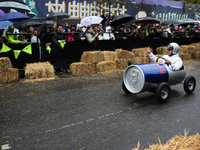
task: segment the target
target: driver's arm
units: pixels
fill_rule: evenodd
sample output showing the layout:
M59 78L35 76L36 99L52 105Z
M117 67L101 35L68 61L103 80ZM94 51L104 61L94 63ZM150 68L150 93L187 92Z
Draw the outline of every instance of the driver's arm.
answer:
M151 52L149 55L149 57L153 60L151 61L156 62L156 59L159 57L157 57ZM159 62L165 63L166 62L162 59L158 59Z
M172 69L170 70L179 70L182 66L183 64L181 59L179 59L177 60L170 65L168 66Z

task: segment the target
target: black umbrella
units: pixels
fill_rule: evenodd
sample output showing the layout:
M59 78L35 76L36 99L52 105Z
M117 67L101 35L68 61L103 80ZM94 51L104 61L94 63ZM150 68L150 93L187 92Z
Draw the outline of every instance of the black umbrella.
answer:
M163 22L164 25L175 24L180 24L180 21L178 20L168 20Z
M135 23L143 23L141 24L154 23L159 22L159 21L152 17L143 17L141 18L140 18L136 20L135 19Z
M24 27L33 26L33 27L42 25L42 22L32 21L24 23L20 26Z
M48 25L52 25L56 22L49 20L45 20L47 21L43 21L42 24Z
M195 20L187 18L188 19L182 19L180 22L181 25L186 25L190 24L191 25L196 25L194 24L198 25L198 22Z
M128 22L134 18L130 15L128 14L122 14L120 15L119 15L113 18L111 24L109 24L113 26Z
M50 14L45 18L48 20L59 20L65 18L69 18L70 16L70 15L64 12L55 12Z

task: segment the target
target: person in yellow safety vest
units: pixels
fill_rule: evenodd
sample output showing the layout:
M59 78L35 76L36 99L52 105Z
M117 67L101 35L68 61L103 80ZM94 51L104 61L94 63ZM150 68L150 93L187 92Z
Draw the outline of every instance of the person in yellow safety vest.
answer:
M24 44L24 41L21 41L17 40L17 35L7 35L9 34L13 34L15 26L14 28L14 25L10 25L8 28L7 32L6 30L7 37L7 41L10 43L17 44L21 44L19 43Z

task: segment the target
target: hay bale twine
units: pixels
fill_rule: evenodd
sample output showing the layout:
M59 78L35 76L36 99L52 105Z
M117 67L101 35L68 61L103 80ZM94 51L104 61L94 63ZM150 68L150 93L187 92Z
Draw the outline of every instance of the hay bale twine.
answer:
M96 72L95 64L89 63L80 62L77 62L70 64L70 70L73 75L78 75L91 74Z
M156 50L157 54L163 54L161 55L167 54L167 51L168 47L164 46L160 47L157 47Z
M115 51L105 51L101 52L103 56L103 61L114 61L118 59L118 53Z
M146 48L140 48L138 49L132 49L132 51L135 55L135 57L149 57L148 52L147 54ZM153 49L150 48L151 52L153 52Z
M18 70L17 68L10 68L6 70L1 70L0 73L0 83L5 83L18 80L19 79L19 75Z
M119 69L126 69L128 66L128 60L124 59L119 59L115 61L116 65L116 68Z
M41 63L31 63L26 65L25 68L25 78L30 79L46 78L50 78L54 77L54 67L48 62L43 62Z
M119 49L114 50L118 53L118 58L120 59L124 59L128 60L128 61L130 64L133 60L135 56L135 54L129 51L120 49Z
M0 70L6 70L12 67L10 59L7 57L1 57L0 60Z
M80 60L80 62L89 63L93 63L97 64L99 62L103 61L104 57L103 59L103 53L102 55L101 51L85 51L85 53L84 51Z
M112 71L116 70L116 65L115 61L101 61L103 62L99 62L96 66L96 71L99 72L103 72Z

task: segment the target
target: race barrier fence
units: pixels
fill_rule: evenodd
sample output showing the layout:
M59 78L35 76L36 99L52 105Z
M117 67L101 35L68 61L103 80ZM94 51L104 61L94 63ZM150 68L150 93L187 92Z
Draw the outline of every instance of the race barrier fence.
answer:
M198 42L200 41L200 39L196 38L164 38L154 37L156 38L146 39L137 39L115 40L112 41L108 40L95 40L94 42L90 43L87 41L80 41L66 42L63 49L52 44L50 47L50 51L48 50L38 42L36 43L15 44L7 43L1 43L0 46L0 57L8 57L10 60L14 68L23 69L27 63L40 62L44 62L48 61L55 67L53 68L68 67L71 63L75 62L79 62L83 52L86 51L91 51L98 50L102 51L106 50L113 51L116 49L120 48L131 51L132 49L137 48L141 48L149 46L150 47L154 50L154 53L156 53L156 48L161 46L165 46L169 44L171 42L176 42L180 45L185 45ZM53 35L52 32L51 35Z

